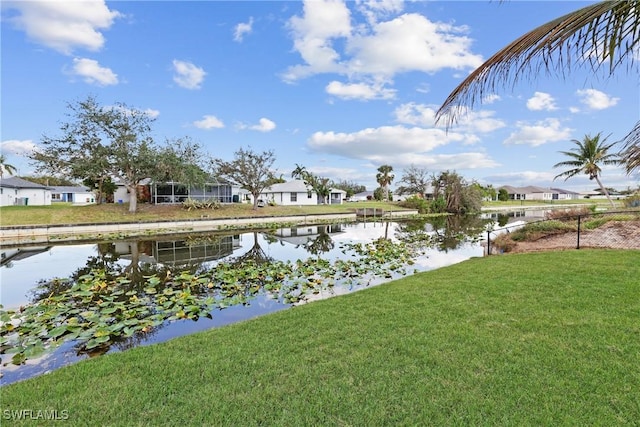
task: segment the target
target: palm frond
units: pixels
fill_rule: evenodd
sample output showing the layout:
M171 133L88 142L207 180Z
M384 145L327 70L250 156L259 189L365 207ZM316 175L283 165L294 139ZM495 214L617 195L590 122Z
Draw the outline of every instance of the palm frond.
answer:
M640 121L638 121L633 129L625 136L621 142L623 145L623 150L619 153L622 159L620 163L624 164L627 174L631 174L635 171L640 171Z
M557 72L563 75L575 65L589 65L595 72L608 65L609 76L622 65L628 63L630 69L634 63L634 53L640 45L640 0L607 0L582 8L546 23L520 37L499 51L473 72L449 95L436 114L436 122L446 117L446 127L451 126L466 107L472 107L486 95L494 93L497 86L511 81L514 86L522 77L538 75L543 69L546 73Z

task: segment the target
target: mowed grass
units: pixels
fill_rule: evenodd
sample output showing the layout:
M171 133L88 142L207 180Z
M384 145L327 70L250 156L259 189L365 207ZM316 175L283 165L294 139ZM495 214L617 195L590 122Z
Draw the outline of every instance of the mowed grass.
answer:
M312 303L225 327L82 362L27 381L1 388L2 410L67 410L71 425L175 425L274 426L487 425L515 426L638 425L640 414L640 251L600 250L572 251L509 255L470 259L460 264L420 274L349 295Z
M0 207L0 226L99 223L128 222L146 222L191 219L200 219L204 216L211 218L230 218L247 217L254 218L277 216L323 214L338 213L352 213L359 208L378 208L386 210L404 210L395 203L379 202L358 202L338 205L290 206L267 206L253 211L252 205L239 203L224 205L219 209L195 210L188 211L180 205L161 205L139 204L136 213L128 213L128 204L110 204L79 206L74 206L68 203L56 203L49 206L14 206Z

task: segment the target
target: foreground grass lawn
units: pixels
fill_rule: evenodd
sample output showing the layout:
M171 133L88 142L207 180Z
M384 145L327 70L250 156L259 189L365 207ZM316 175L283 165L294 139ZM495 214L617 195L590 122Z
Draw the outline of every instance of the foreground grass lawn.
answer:
M266 425L289 426L318 425L361 426L394 425L511 425L515 426L600 425L639 425L640 410L640 251L581 250L573 251L496 256L475 259L345 296L313 303L241 323L77 364L34 379L1 388L0 394L4 426L9 423L6 410L67 410L71 425Z

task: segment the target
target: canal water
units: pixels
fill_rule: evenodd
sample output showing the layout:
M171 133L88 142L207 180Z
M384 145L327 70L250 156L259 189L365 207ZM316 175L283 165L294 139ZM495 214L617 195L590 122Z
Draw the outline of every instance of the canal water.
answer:
M42 297L44 292L51 292L53 279L77 277L94 267L106 268L123 275L144 275L161 267L177 271L201 272L213 269L219 264L230 260L249 259L259 262L292 261L312 258L333 261L354 255L345 250L345 246L357 243L365 244L381 238L397 241L405 239L418 231L433 237L404 272L398 271L379 277L363 277L357 282L340 284L317 291L299 304L355 291L413 273L431 270L483 255L483 246L477 237L482 236L488 220L477 218L469 220L451 218L432 221L392 222L366 222L343 224L315 225L292 228L283 228L260 232L247 232L205 233L186 236L167 236L138 240L8 248L1 248L0 287L0 302L5 310L18 308ZM257 292L248 302L212 312L212 318L200 317L197 321L185 320L166 322L148 333L111 345L106 352L116 352L139 345L146 345L252 318L293 306L267 292ZM75 342L68 342L36 359L29 359L21 366L11 365L9 355L3 353L0 386L36 376L89 357L86 353L79 352Z

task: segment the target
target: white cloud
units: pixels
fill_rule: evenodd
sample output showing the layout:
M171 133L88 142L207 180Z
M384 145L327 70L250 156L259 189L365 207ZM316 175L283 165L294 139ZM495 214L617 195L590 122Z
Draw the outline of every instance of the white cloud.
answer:
M262 132L270 132L276 128L276 123L266 118L261 118L258 124L254 125L249 125L242 123L237 124L237 129L247 129L254 130Z
M404 0L366 0L364 1L357 1L356 3L359 7L359 11L365 16L370 24L374 24L380 18L394 13L398 13L402 11L404 7Z
M216 117L212 115L205 115L202 120L192 122L194 126L201 129L224 128L224 123Z
M355 83L346 84L336 81L331 81L326 87L326 92L334 96L344 99L372 100L377 99L392 99L395 97L396 91L392 89L388 89L377 84Z
M580 102L587 106L589 108L593 110L601 110L609 108L615 106L621 98L612 97L605 93L595 89L585 89L583 90L577 90L576 93L580 98Z
M1 151L21 156L23 156L37 150L37 145L30 140L7 140L0 143Z
M201 68L189 62L178 60L173 60L173 66L175 74L173 80L181 87L188 89L199 89L204 79L206 72Z
M534 147L548 143L558 141L566 141L571 139L571 134L573 130L567 127L563 127L558 119L550 118L531 124L524 121L520 121L516 123L517 130L509 135L503 144L527 145Z
M402 104L395 109L394 114L399 123L422 126L435 126L435 114L438 107L433 105L416 104L412 102L410 103Z
M64 54L70 54L78 48L96 51L103 47L105 40L101 31L109 29L116 18L120 17L121 13L109 9L104 1L100 0L84 1L39 1L32 0L28 1L3 1L3 8L20 10L20 14L7 19L18 28L24 31L30 39L39 44L46 46Z
M345 157L372 160L376 158L395 158L403 153L410 154L417 154L431 151L438 147L445 145L453 141L463 141L463 136L454 132L447 133L443 130L437 129L426 129L418 127L390 126L385 126L377 128L368 128L353 133L315 132L308 141L308 146L314 151L337 155Z
M350 73L370 74L389 77L401 72L416 71L431 73L447 68L462 70L478 67L483 61L481 56L470 53L471 39L461 34L468 30L464 27L456 27L449 24L433 22L418 14L404 14L390 21L380 22L373 27L371 34L357 34L347 42L347 52L353 55L349 63Z
M261 118L258 125L251 126L251 129L256 130L262 132L269 132L275 129L276 128L276 124L272 121L266 118Z
M341 37L347 37L351 34L350 11L342 1L336 0L309 0L304 2L303 16L293 16L289 21L289 27L292 32L295 50L299 52L306 65L291 66L283 77L287 81L291 81L321 72L338 72L342 66L338 64L339 54L333 47L333 39Z
M484 104L492 104L497 101L501 100L501 98L499 95L495 94L490 94L488 95L484 96L481 102Z
M528 99L526 105L529 110L538 111L542 110L549 111L556 110L557 108L554 98L550 94L542 92L535 92L533 97Z
M148 117L153 118L157 118L160 114L161 113L157 110L148 108L143 111Z
M110 69L102 66L95 60L84 58L74 58L73 61L72 74L82 77L86 83L101 86L115 85L119 83L118 76Z
M486 133L505 127L507 125L502 120L494 118L495 112L487 110L476 111L465 109L464 114L460 114L459 119L451 128L460 131ZM394 112L397 121L401 123L422 126L435 126L435 116L438 106L412 103L408 103L398 106ZM473 142L477 142L477 137L473 137L467 136L467 143Z
M328 72L344 74L353 78L372 77L376 80L389 80L397 73L413 71L432 73L448 68L462 71L479 66L482 62L482 56L471 53L470 48L472 40L464 35L469 30L465 27L430 21L420 14L404 14L387 21L369 20L369 24L352 29L349 10L343 2L310 0L305 2L303 17L294 16L289 21L295 48L305 63L290 67L283 77L287 81L293 81L315 74ZM374 8L368 9L377 15L401 11L400 2L373 2ZM337 45L345 46L344 51L338 51ZM335 40L343 42L338 44Z
M252 31L252 26L254 21L252 16L250 18L248 23L239 23L235 26L234 33L234 41L238 42L242 42L244 37L246 34L250 34Z

